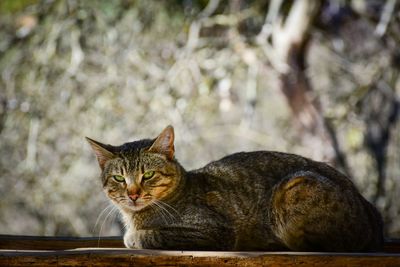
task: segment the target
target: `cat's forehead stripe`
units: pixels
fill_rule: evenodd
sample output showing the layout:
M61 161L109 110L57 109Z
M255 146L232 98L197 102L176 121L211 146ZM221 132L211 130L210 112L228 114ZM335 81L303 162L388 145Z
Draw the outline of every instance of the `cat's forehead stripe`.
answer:
M135 172L140 170L141 155L141 154L145 148L146 149L150 147L154 141L154 140L149 139L146 139L142 140L126 143L120 146L119 148L119 152L120 156L123 160L122 164L125 169L126 172L129 173Z
M133 153L135 152L132 152L128 153L121 154L123 161L123 165L127 173L132 172L133 172L137 170L138 163L140 160L140 156L139 152Z

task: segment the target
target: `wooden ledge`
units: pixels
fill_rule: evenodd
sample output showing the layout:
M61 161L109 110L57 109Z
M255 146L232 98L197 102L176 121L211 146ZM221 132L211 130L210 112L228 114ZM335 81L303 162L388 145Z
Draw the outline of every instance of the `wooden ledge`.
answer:
M97 238L71 238L49 237L0 236L0 266L168 266L184 266L188 265L197 266L275 266L283 265L292 266L302 265L311 266L400 266L400 242L395 240L387 242L386 251L381 253L328 253L306 252L219 252L148 250L135 250L123 248L121 237L102 237L99 244ZM99 248L97 244L104 246Z
M0 250L6 249L11 250L63 250L79 248L87 248L91 247L106 248L125 248L122 237L102 237L98 238L94 237L56 237L34 236L0 235Z
M400 254L378 253L311 253L289 252L200 252L178 251L142 250L118 249L75 249L77 250L59 251L0 251L0 266L185 266L189 265L194 266L278 266L282 265L289 266L295 266L299 265L308 266L322 266L326 267L333 266L400 266Z

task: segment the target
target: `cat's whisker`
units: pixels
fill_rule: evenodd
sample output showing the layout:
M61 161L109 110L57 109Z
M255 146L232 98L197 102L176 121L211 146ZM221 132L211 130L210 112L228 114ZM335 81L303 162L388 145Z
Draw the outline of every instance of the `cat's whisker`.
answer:
M111 225L115 223L115 219L119 216L120 213L119 212L114 212L112 216L113 216L111 223ZM118 211L118 209L114 209L117 210Z
M170 224L171 223L175 222L177 218L176 217L175 215L170 212L167 208L167 206L165 206L165 203L161 201L156 200L157 203L164 212L169 220L170 220Z
M158 209L159 213L166 224L168 224L169 223L166 217L166 215L170 215L167 213L165 213L165 208L164 208L158 203L156 202L158 201L155 201L151 204L154 204Z
M157 209L158 207L158 214L160 214L162 219L163 219L164 223L168 225L169 224L168 215L169 214L166 214L164 210L158 205L156 204Z
M178 214L178 219L181 219L181 217L178 211L174 208L168 204L162 201L158 200L154 200L160 207L161 208L167 213L169 217L172 221L173 222L177 219L175 215L170 211L166 208L169 208L176 213L177 216Z
M165 224L168 224L168 222L165 217L163 211L157 204L153 202L154 203L152 203L149 205L155 213L159 213Z
M117 209L115 206L112 206L112 208L107 214L100 227L99 233L98 236L98 245L99 247L101 235L103 227L105 223L110 216L111 215L118 210Z
M180 220L181 216L180 213L173 207L165 202L161 201L162 200L157 200L158 203L163 206L163 207L168 213L169 214L175 219L177 217L175 216L176 214L179 218ZM175 214L175 215L172 213L173 211ZM169 209L171 210L168 210Z
M129 227L129 223L125 220L123 218L123 214L120 212L118 212L119 218L120 216L120 221L122 222L122 226L124 231Z
M179 219L181 218L181 214L172 206L167 203L160 200L157 200L158 202L163 204L166 208L170 208L172 211L176 213L177 216L178 214Z
M111 203L109 203L101 212L98 216L96 220L95 224L92 231L94 233L99 222L101 217L102 217L105 212L110 211L108 210L113 208L113 204Z
M167 218L171 219L171 215L173 217L170 212L167 212L169 211L165 209L167 208L163 207L163 205L161 203L156 200L155 199L154 203L159 209L162 214L164 214Z

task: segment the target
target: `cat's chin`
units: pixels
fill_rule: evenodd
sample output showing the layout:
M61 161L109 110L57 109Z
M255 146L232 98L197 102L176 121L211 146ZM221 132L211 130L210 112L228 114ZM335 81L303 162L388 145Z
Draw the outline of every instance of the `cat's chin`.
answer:
M129 202L125 207L132 211L136 212L141 210L145 208L149 205L148 203L136 202Z

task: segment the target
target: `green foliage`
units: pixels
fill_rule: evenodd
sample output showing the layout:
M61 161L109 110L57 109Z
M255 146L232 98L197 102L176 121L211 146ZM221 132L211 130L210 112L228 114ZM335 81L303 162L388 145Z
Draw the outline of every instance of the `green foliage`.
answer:
M32 5L38 3L38 0L3 0L1 1L0 2L0 14L3 13L15 13L20 11L27 7L27 6Z

